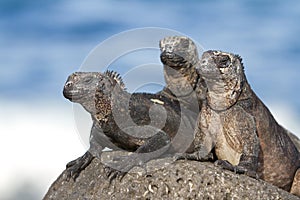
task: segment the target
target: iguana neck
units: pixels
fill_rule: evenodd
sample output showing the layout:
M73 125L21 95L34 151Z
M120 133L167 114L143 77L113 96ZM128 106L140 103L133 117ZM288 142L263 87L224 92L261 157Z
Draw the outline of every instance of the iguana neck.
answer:
M217 81L214 79L205 79L208 88L207 97L207 101L210 108L216 111L222 111L226 110L230 108L238 102L236 101L247 99L251 97L251 89L245 77L243 77L243 78L237 81L234 86L226 84L226 81Z
M96 106L96 102L95 104L96 99L95 98L91 101L85 102L81 103L81 104L85 110L91 114L92 115L96 114L97 111Z
M115 101L120 101L128 96L129 93L122 89L123 88L121 88L117 87L113 88L109 94L104 94L106 95L101 94L97 91L94 96L90 97L89 101L86 101L81 103L84 108L92 115L97 115L99 120L100 120L105 117L107 117L110 113L111 115L111 111L113 104L117 102Z
M194 90L196 86L199 77L194 67L190 64L189 65L183 66L178 70L176 70L176 67L165 65L164 66L164 76L166 81L168 85L167 86L168 88L175 96L180 97L189 96Z

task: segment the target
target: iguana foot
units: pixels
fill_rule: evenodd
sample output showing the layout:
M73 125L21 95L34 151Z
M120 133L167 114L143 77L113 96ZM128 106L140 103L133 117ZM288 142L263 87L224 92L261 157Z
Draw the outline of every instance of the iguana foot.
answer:
M199 152L195 152L193 153L176 153L174 157L175 160L193 160L203 162L207 161L211 161L214 160L214 156L213 153L210 153L205 156L200 156Z
M121 181L123 178L133 167L137 166L141 166L144 164L138 156L142 156L139 154L131 154L133 155L123 156L118 156L114 157L112 162L109 163L109 166L105 166L104 170L105 170L107 177L111 184L112 180L113 180L117 178Z
M220 166L222 168L233 172L239 174L244 174L253 178L258 179L259 179L258 174L254 171L249 170L242 166L238 165L235 166L230 163L226 160L218 160L213 163L217 166Z
M110 185L111 183L114 179L115 179L119 178L120 182L127 173L126 171L120 171L111 167L107 166L106 167L105 165L104 170L106 174L107 179L108 178Z
M66 165L66 179L68 182L71 178L75 181L77 177L78 177L82 170L84 170L91 162L94 158L94 157L88 150L84 155L70 162Z

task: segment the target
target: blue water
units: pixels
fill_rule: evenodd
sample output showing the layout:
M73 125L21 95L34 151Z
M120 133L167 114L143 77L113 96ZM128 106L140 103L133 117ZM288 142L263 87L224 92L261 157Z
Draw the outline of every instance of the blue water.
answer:
M277 0L261 1L257 0L239 1L184 1L144 1L121 1L113 0L91 1L69 0L65 1L51 0L38 1L1 0L0 5L0 99L31 100L55 99L62 100L61 89L68 75L72 72L78 70L81 64L90 51L98 44L114 34L134 28L154 26L173 29L188 35L199 43L206 49L219 49L240 54L244 58L244 62L248 79L257 94L266 102L280 101L287 102L299 112L300 111L299 92L300 81L299 77L300 39L300 1L294 0L281 1ZM129 69L133 59L128 59L119 65L124 66L123 71ZM158 60L157 54L153 54L151 58ZM140 79L147 75L140 74Z

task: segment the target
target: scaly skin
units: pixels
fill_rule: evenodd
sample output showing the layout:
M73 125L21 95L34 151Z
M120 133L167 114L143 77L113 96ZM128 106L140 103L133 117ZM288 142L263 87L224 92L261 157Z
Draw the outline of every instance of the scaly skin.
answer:
M240 57L236 55L219 51L207 51L203 53L200 65L197 69L204 79L208 88L206 100L203 105L198 121L198 125L195 132L196 136L195 144L198 151L205 152L210 152L214 150L218 159L217 163L229 169L255 176L294 194L300 196L300 189L298 180L300 176L299 171L300 164L299 153L295 146L288 135L288 131L278 124L268 109L256 95L253 91L248 83L244 72L244 68ZM292 190L291 188L293 181L295 175L295 180Z
M164 65L164 75L166 83L166 86L161 93L162 94L167 96L170 98L176 98L184 105L188 108L194 110L200 110L201 108L202 101L205 97L206 88L204 80L201 77L196 71L196 67L199 63L199 60L197 48L194 42L190 39L186 37L182 36L172 36L163 38L160 42L160 47L161 53L160 57L162 62Z
M114 72L109 71L104 73L94 72L77 72L70 75L64 87L63 93L66 98L75 103L81 104L91 115L93 122L90 138L90 148L86 154L76 160L71 162L67 165L68 177L75 179L86 166L91 162L94 157L101 157L102 149L108 147L114 150L121 149L138 153L144 153L153 152L149 154L134 154L129 158L124 161L118 166L113 166L118 171L127 171L136 165L146 162L165 153L189 151L194 147L188 146L192 143L194 127L195 128L197 113L192 113L181 108L178 101L171 99L159 94L137 93L130 94L125 89L125 87L119 75ZM182 141L188 141L187 145L182 145ZM171 141L172 148L167 147Z

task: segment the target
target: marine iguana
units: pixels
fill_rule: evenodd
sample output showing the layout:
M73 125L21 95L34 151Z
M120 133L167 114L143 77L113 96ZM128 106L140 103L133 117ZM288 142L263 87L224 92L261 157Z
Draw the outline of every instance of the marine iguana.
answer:
M300 157L298 151L288 135L288 131L278 124L268 109L256 95L251 88L247 80L245 75L241 57L233 54L220 51L210 51L203 52L200 64L197 68L198 72L202 75L206 83L208 91L199 116L195 132L195 148L199 150L191 156L195 159L203 157L207 153L214 151L218 159L216 164L237 172L255 176L270 183L294 194L300 196Z
M109 168L109 173L114 172L113 178L117 175L119 171L127 171L133 167L159 156L167 151L170 153L174 151L179 152L190 152L193 147L191 145L193 138L194 130L198 113L195 113L180 107L179 102L175 99L170 99L162 95L145 93L135 93L131 94L127 92L120 76L114 72L108 71L104 73L96 72L76 72L69 76L65 84L63 92L64 96L72 102L81 104L91 115L93 122L90 138L90 148L83 156L67 164L67 179L73 178L75 180L82 170L86 168L95 156L100 158L104 147L108 147L114 150L119 149L135 152L137 152L125 161L121 162L120 166L112 166L117 168L116 170Z
M199 58L197 48L194 42L190 38L183 36L170 36L162 39L159 44L161 52L160 56L161 60L164 65L164 76L166 83L166 87L159 93L170 98L176 98L185 106L190 109L195 110L200 110L202 101L205 97L206 88L205 83L201 76L196 72L196 67L199 63Z

